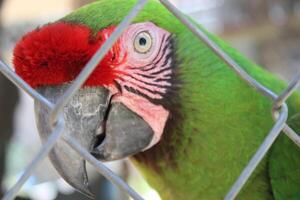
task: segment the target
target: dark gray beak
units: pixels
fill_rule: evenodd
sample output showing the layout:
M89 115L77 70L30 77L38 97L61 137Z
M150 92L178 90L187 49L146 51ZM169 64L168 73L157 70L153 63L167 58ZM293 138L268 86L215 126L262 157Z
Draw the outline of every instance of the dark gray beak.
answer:
M110 103L111 96L107 89L99 87L89 88L80 89L64 109L63 114L66 126L63 133L75 139L83 147L90 152L97 158L102 161L108 161L120 159L127 157L142 151L148 146L152 139L154 133L152 129L144 120L120 103ZM67 144L63 140L59 140L49 155L51 161L58 172L69 184L82 193L92 198L93 196L88 187L88 179L84 160ZM51 129L48 123L49 110L36 101L35 104L36 119L37 125L42 141L46 140L51 132ZM68 87L68 85L63 86L45 87L38 88L38 91L52 102L56 103L60 96L61 97Z

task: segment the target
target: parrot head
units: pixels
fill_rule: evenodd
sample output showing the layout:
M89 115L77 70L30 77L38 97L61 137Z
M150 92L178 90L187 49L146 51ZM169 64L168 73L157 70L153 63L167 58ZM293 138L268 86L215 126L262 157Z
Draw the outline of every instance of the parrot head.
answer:
M102 161L110 161L124 158L146 150L159 143L170 114L170 109L175 83L175 65L174 35L169 31L158 24L165 20L163 16L158 17L162 9L160 4L151 1L135 22L130 25L109 51L80 89L63 110L63 115L66 125L63 133L74 138L95 157ZM136 1L99 1L85 7L56 22L45 25L25 35L17 44L14 50L14 64L16 72L30 85L55 104L60 98L94 54L105 42L113 32L116 26L129 11ZM66 181L84 194L91 196L88 187L88 180L85 167L85 161L71 148L63 141L58 141L49 156L55 168ZM37 126L42 140L46 140L53 129L48 123L50 111L36 100L35 107ZM164 11L165 15L173 20L170 14ZM112 16L114 8L116 13ZM152 20L149 16L155 16ZM157 11L157 16L153 13Z

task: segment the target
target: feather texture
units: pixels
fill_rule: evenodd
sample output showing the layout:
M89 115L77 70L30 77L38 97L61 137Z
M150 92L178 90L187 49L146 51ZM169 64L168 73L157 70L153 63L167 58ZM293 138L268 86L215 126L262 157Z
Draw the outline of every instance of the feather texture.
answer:
M214 54L210 48L200 41L166 9L156 1L151 0L133 22L141 22L150 21L173 34L176 62L178 69L175 76L179 80L176 88L169 99L170 116L161 141L158 145L136 156L134 161L143 172L151 185L158 190L163 199L222 199L246 165L269 131L273 124L270 112L272 107L272 102L253 89L232 70L224 61ZM127 14L136 2L135 0L100 0L77 10L59 21L88 26L95 33L102 29L112 25L117 25ZM268 155L258 167L240 194L238 199L274 199L273 191L281 191L280 183L271 185L272 175L268 168L270 156ZM253 63L214 35L207 33L209 37L217 43L224 50L245 70L258 81L267 87L278 93L286 87L285 83ZM291 115L299 113L300 109L300 96L297 92L288 101ZM284 157L278 155L278 160L272 160L273 165L284 161ZM296 166L293 170L299 170L300 166ZM284 184L291 184L288 179ZM277 154L281 154L281 150L277 150ZM283 170L290 170L288 166ZM299 151L295 154L300 157Z

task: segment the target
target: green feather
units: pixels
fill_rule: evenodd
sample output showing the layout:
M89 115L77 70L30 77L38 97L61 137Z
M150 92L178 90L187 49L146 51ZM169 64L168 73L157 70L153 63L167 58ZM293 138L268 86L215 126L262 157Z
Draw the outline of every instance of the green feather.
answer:
M156 1L149 1L134 22L150 21L172 33L175 37L176 58L178 62L178 77L182 82L174 108L179 114L179 118L172 112L169 125L173 127L169 132L171 140L165 141L143 154L146 159L154 158L156 169L151 166L148 161L134 161L144 173L147 180L160 194L165 199L222 199L256 151L274 124L271 116L272 102L250 86L243 80L221 59L217 56L204 43L200 41L166 9ZM242 199L288 199L289 195L293 195L294 199L300 199L299 187L300 173L300 151L283 135L272 149L272 156L268 155L259 166L237 198ZM110 25L117 25L127 14L136 2L135 0L101 0L81 8L60 20L62 21L87 25L95 32ZM253 63L214 35L207 33L211 39L217 43L224 50L245 70L258 81L278 94L286 87L285 83ZM300 113L300 96L298 92L288 99L290 116ZM295 126L296 131L300 132L300 126Z
M293 143L286 135L281 135L277 141L272 149L270 158L269 165L272 188L276 199L284 200L285 199L296 200L300 199L300 168L299 170L300 162L299 156L300 154L300 148ZM300 113L292 116L288 123L295 130L300 130Z

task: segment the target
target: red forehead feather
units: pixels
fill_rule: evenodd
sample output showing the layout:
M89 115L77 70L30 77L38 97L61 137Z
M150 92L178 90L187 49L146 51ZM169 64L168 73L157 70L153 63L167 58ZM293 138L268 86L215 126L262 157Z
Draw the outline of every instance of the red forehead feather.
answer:
M47 25L39 29L37 29L25 35L17 44L14 50L14 55L13 62L15 67L16 73L22 77L25 81L33 87L36 87L46 85L57 85L70 82L76 77L104 41L101 37L102 34L109 34L113 31L113 27L103 30L94 36L89 28L83 25L76 25L64 23L61 22ZM85 85L94 86L98 85L109 84L113 79L112 74L109 69L108 62L111 56L108 54L99 65L104 70L97 69L86 82Z

